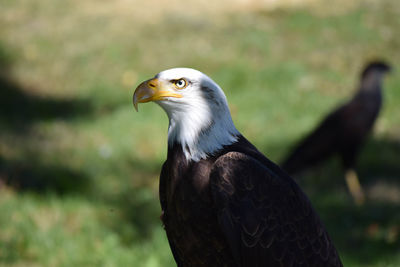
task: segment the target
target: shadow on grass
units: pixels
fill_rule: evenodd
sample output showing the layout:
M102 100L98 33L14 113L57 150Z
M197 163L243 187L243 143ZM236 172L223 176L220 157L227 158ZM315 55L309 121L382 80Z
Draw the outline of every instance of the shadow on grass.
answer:
M75 117L79 115L90 113L91 109L90 103L84 100L66 99L55 99L47 97L42 97L31 94L10 77L9 76L8 71L4 70L0 70L0 124L3 131L19 132L29 130L29 126L36 121L43 120L66 119Z
M377 176L386 179L390 179L400 184L400 140L390 139L371 139L364 148L360 155L358 167L360 176L368 182L376 178Z
M5 140L1 138L7 136L13 140L17 136L23 140L29 140L32 136L31 126L35 122L45 120L68 119L73 118L79 115L87 114L91 111L90 104L86 101L70 99L56 99L48 97L42 97L29 93L29 88L24 88L11 77L11 61L7 55L7 51L0 44L0 143L7 145ZM40 161L40 149L33 154L21 160L8 159L4 151L0 151L0 182L11 186L18 190L27 190L40 192L47 191L53 191L57 193L76 192L76 190L84 188L87 182L87 178L79 172L70 169L64 166L51 164ZM13 150L24 150L23 143L21 147L15 146Z
M24 161L16 162L6 160L0 157L0 181L10 186L19 191L31 191L41 193L50 192L59 194L84 192L88 185L88 178L79 172L70 169L66 167L55 165L46 165L40 162L37 163Z
M350 198L346 198L330 202L327 197L320 194L314 194L310 196L315 207L327 228L332 238L342 257L348 261L355 262L363 265L381 262L386 259L390 260L397 254L400 248L399 231L400 214L398 213L400 207L398 204L383 202L374 202L368 201L363 207L358 207L353 204ZM338 196L343 195L338 192Z
M19 144L15 140L24 140L28 143L35 142L35 132L31 129L37 122L63 120L72 120L78 117L100 116L113 111L118 105L96 107L92 102L81 100L45 97L31 93L33 88L26 88L12 78L11 67L11 62L6 51L0 42L0 149L10 138L16 145L15 150L23 153L21 159L11 158L4 150L0 150L0 185L5 184L11 187L18 192L55 193L59 195L70 194L90 195L91 189L97 186L92 184L94 180L82 171L72 169L61 162L45 162L41 157L40 145L36 144L32 147L39 148L35 151L24 148L24 144ZM162 227L159 220L160 212L160 207L157 194L151 188L148 177L157 178L162 165L154 162L143 162L127 159L129 167L136 176L124 180L123 176L121 183L127 183L123 189L109 199L102 199L106 204L112 206L118 219L107 213L104 223L114 230L128 246L135 242L139 242L149 238L153 232L155 227ZM97 198L97 195L91 195L90 197Z

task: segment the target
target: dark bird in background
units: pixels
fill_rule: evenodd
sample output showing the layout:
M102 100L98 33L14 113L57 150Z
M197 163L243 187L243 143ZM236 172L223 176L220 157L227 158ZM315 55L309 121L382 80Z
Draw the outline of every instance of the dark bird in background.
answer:
M318 127L302 140L294 149L281 166L290 174L294 175L327 159L333 155L338 155L342 162L345 173L345 179L350 192L357 204L362 204L365 198L355 170L358 155L378 115L382 105L382 84L384 75L391 70L389 65L383 62L377 61L367 65L361 74L361 82L358 90L352 99L332 112L320 123Z
M162 219L173 255L179 267L215 267L306 266L342 266L337 252L323 225L308 199L293 179L256 149L235 127L232 120L225 95L220 87L206 75L193 69L179 68L164 71L139 85L134 94L133 100L136 110L138 103L154 101L164 109L169 119L167 159L162 167L159 190L162 213Z

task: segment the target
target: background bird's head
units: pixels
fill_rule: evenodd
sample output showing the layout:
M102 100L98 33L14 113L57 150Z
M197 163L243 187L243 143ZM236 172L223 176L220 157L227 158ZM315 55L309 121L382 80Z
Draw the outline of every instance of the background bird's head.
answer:
M390 72L391 70L391 66L386 63L382 61L375 61L370 63L364 68L364 69L361 74L361 92L380 92L383 79L386 73Z
M362 72L361 76L364 78L372 74L375 74L382 75L391 71L391 69L392 69L390 65L382 61L373 61L366 65L366 66Z
M175 68L160 72L153 78L143 82L137 87L133 96L133 104L137 110L138 104L153 101L160 105L168 115L169 121L168 142L170 146L177 145L181 145L187 159L198 161L199 160L213 154L219 150L225 145L228 145L236 141L239 134L233 124L225 95L221 88L210 78L206 75L196 70L188 68Z

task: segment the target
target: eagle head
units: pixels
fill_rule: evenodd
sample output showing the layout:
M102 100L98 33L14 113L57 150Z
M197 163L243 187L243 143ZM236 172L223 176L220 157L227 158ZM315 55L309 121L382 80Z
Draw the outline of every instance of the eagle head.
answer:
M226 97L222 90L211 78L199 71L188 68L175 68L160 72L153 78L142 82L136 89L133 96L133 103L136 110L138 110L138 103L142 103L153 101L162 107L169 117L168 144L170 147L177 145L181 146L187 160L191 160L198 161L216 153L224 147L237 141L239 134L234 125L231 117Z

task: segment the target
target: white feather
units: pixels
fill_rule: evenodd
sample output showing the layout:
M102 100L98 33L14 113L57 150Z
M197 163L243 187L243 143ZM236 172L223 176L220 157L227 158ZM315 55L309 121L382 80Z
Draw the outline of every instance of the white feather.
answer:
M225 95L220 87L206 75L194 69L182 68L176 68L161 72L156 77L160 80L165 82L182 78L185 78L190 84L184 89L178 91L184 97L180 98L169 97L166 100L156 101L166 112L169 118L168 145L180 144L184 152L186 159L196 161L207 158L207 156L212 155L225 146L236 142L239 134L233 123Z

